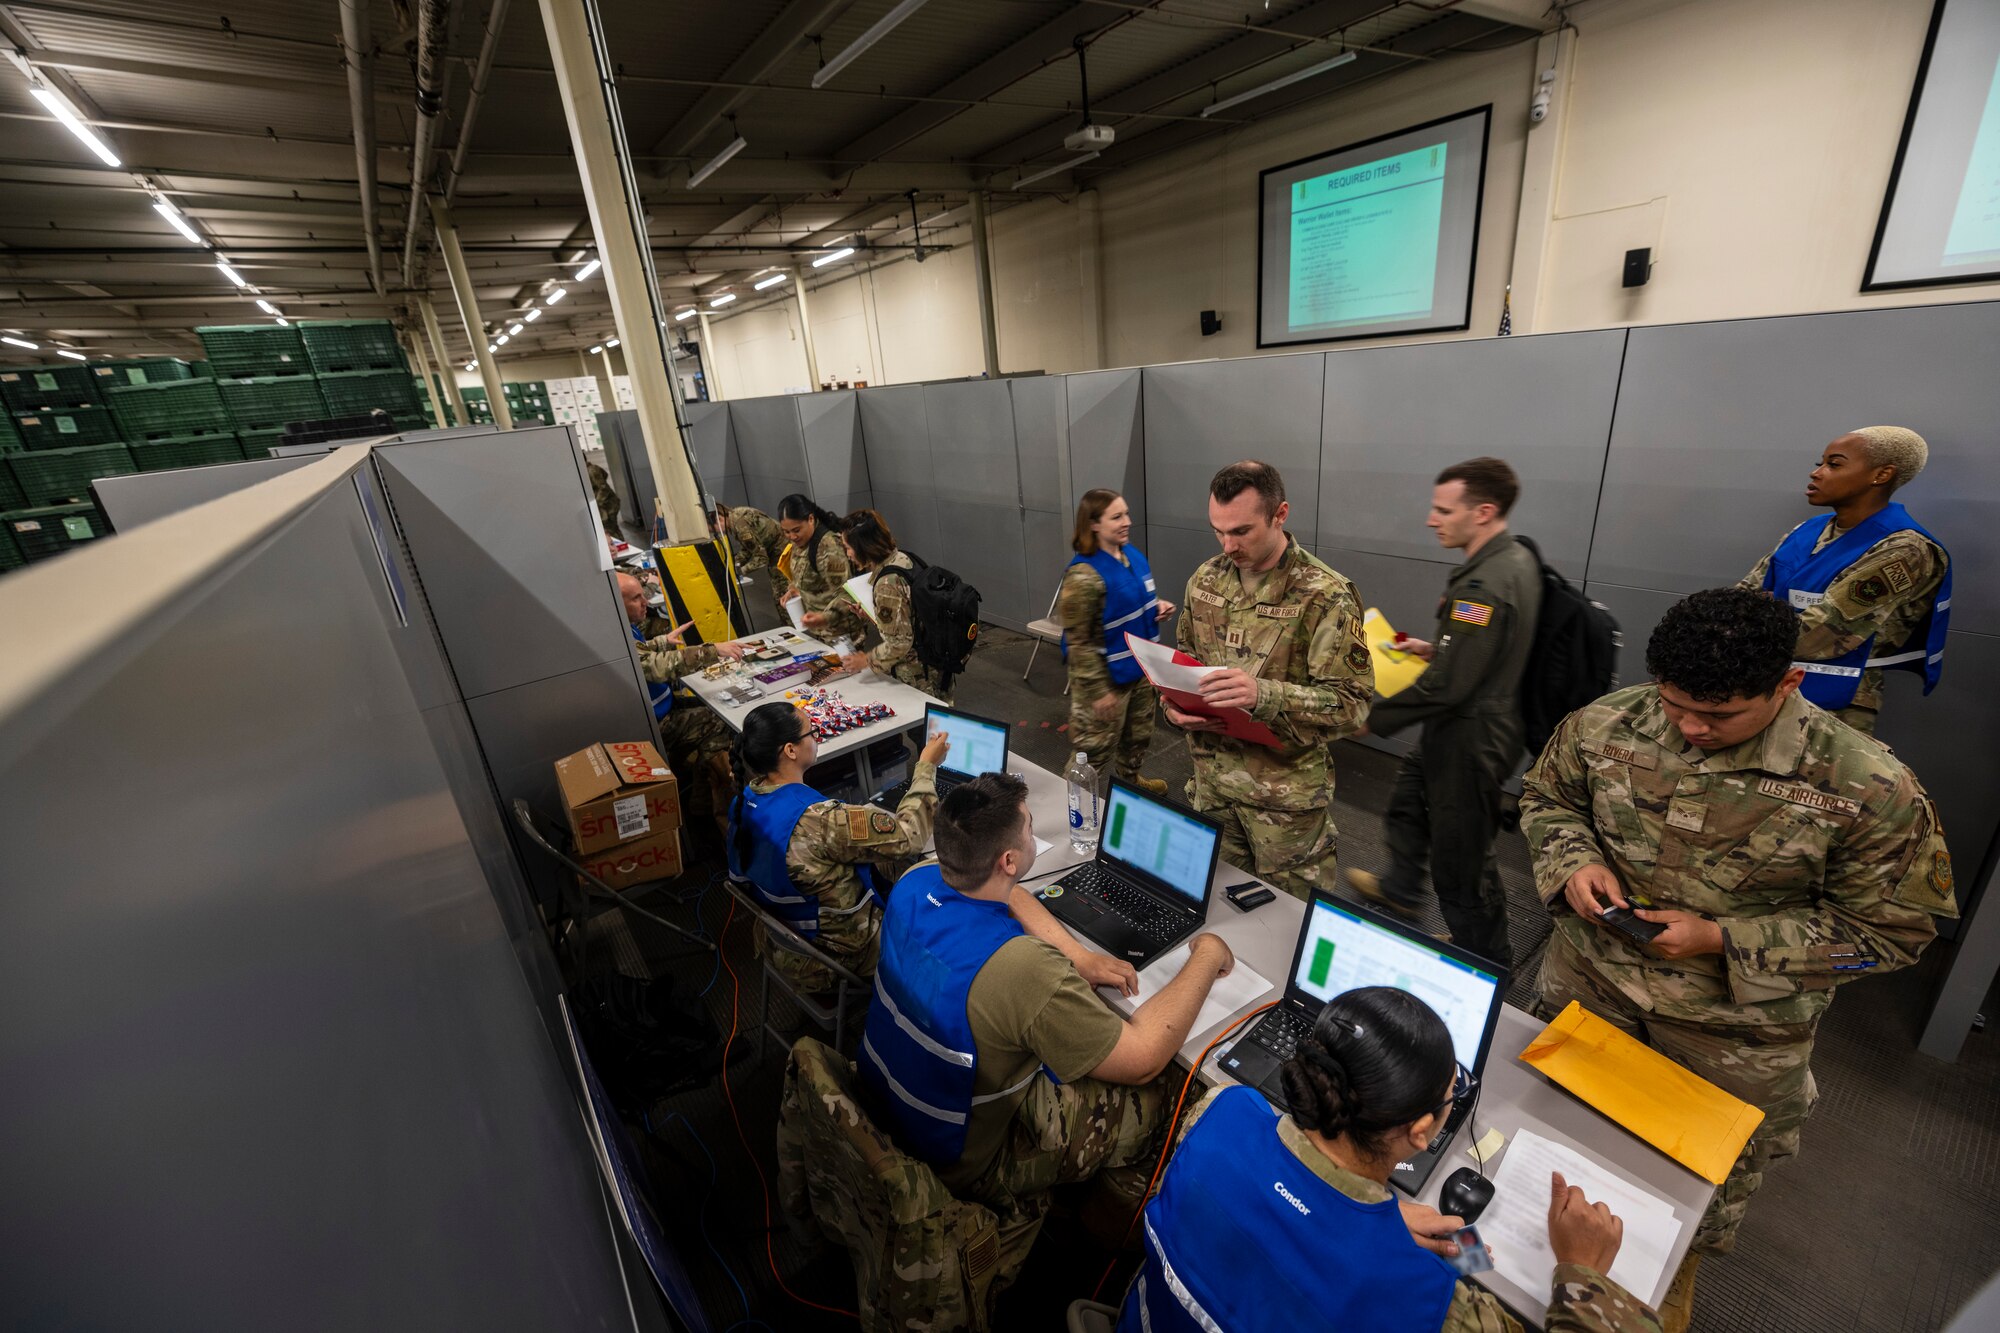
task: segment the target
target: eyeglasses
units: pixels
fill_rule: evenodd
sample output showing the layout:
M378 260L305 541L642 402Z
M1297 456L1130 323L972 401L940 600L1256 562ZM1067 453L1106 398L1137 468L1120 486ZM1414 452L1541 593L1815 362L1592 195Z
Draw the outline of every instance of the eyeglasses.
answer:
M1451 1093L1430 1113L1442 1120L1454 1105L1469 1098L1477 1087L1479 1080L1461 1063L1456 1063L1455 1068L1454 1083Z

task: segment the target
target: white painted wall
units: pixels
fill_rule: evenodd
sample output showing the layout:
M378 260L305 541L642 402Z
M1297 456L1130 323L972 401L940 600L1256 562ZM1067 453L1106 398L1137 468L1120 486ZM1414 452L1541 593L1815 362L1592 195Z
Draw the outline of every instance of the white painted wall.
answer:
M1585 0L1569 10L1577 27L1566 124L1551 200L1539 309L1528 332L1983 299L2000 295L2000 283L1865 296L1858 290L1931 9L1931 0ZM1555 121L1531 130L1526 115L1537 67L1536 43L1438 61L1100 178L1102 365L1129 365L1255 353L1257 184L1260 170L1487 103L1494 104L1470 329L1421 339L1492 336L1513 266L1527 136L1554 132ZM810 294L823 378L899 383L982 372L968 227L940 236L950 252L823 277ZM1002 370L1066 371L1096 367L1083 207L1071 196L1003 208L990 219ZM778 393L806 382L789 302L784 313L751 311L713 324L728 396ZM1619 285L1624 250L1643 245L1656 249L1652 282L1628 292ZM1201 337L1200 310L1217 310L1223 331Z

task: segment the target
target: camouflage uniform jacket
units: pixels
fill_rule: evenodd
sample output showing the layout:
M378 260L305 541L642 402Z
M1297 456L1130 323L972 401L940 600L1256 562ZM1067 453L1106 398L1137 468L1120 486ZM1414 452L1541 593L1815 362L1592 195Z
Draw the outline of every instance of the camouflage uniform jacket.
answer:
M1352 584L1290 538L1287 549L1253 596L1246 594L1236 566L1224 555L1200 565L1189 580L1178 626L1178 647L1208 666L1235 667L1259 679L1259 692L1251 714L1274 730L1283 742L1276 748L1241 742L1216 733L1188 732L1197 785L1219 802L1275 810L1321 809L1330 805L1334 783L1330 742L1362 729L1374 688L1372 663L1362 630L1362 608Z
M785 591L784 581L776 571L778 559L786 544L776 522L762 511L745 506L734 506L729 509L728 526L734 558L740 572L763 567L771 568L776 592L780 595Z
M587 463L587 470L603 527L607 533L616 534L621 508L621 500L612 486L607 470L594 463Z
M914 623L909 578L903 577L881 578L883 570L898 568L914 573L914 563L908 554L898 550L888 556L870 577L880 642L868 652L871 667L877 672L942 699L949 699L936 673L918 661L914 647Z
M1882 746L1793 693L1764 732L1734 747L1707 753L1681 739L1650 684L1613 692L1566 718L1525 779L1520 811L1540 894L1555 909L1555 926L1607 981L1640 1008L1670 1019L1747 1026L1809 1023L1820 1015L1838 983L1911 964L1936 934L1935 916L1956 916L1951 864L1934 807L1911 772ZM1637 905L1698 913L1723 927L1724 953L1668 961L1569 911L1563 889L1576 870L1594 863L1610 867Z
M1800 613L1800 636L1795 652L1799 660L1826 661L1853 651L1872 636L1876 641L1875 653L1886 653L1904 643L1929 610L1946 571L1948 557L1939 546L1912 529L1895 532L1872 546L1827 586L1823 600ZM1864 669L1851 708L1881 709L1883 668ZM1761 591L1773 555L1767 553L1736 586ZM1839 535L1830 516L1813 548L1816 554Z
M1551 1296L1544 1321L1545 1333L1659 1333L1660 1323L1653 1311L1614 1280L1582 1264L1559 1263L1554 1267ZM1280 1141L1310 1170L1331 1187L1362 1204L1378 1204L1396 1196L1390 1187L1341 1168L1307 1138L1288 1114L1277 1124ZM1457 1282L1441 1333L1524 1333L1524 1325L1509 1312L1495 1296L1466 1278ZM1192 1112L1181 1130L1183 1139L1222 1089L1216 1087Z
M638 649L643 676L651 684L673 684L691 672L701 670L719 660L719 654L714 644L678 645L663 636L639 644Z
M819 900L820 918L817 945L843 960L867 954L879 931L880 910L866 910L871 899L855 868L862 863L874 862L885 868L885 880L891 880L922 852L931 835L935 796L935 766L921 761L915 764L910 788L893 815L868 805L851 805L830 799L807 808L794 828L785 864L798 890ZM761 795L777 789L782 783L758 780L752 788Z
M854 576L839 535L821 523L804 549L793 549L791 556L791 585L799 591L804 613L819 613L829 617L829 623L811 631L828 643L843 634L859 639L866 633L866 619L845 592L845 583Z

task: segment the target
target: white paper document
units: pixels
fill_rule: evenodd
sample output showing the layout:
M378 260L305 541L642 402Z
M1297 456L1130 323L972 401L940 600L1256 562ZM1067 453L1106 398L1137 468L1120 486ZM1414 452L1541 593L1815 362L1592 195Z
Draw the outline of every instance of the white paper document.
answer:
M846 582L844 586L847 591L859 604L871 621L878 620L871 583L872 575L865 573Z
M1036 855L1038 860L1046 855L1054 849L1054 844L1036 836L1034 840Z
M1127 641L1135 662L1156 686L1199 693L1201 679L1223 668L1196 665L1192 666L1175 662L1175 649L1170 645L1128 635Z
M1268 980L1242 963L1239 959L1228 975L1216 981L1190 1031L1191 1036L1201 1034L1266 996L1273 988ZM1158 958L1138 973L1139 990L1133 1002L1142 1003L1172 980L1191 957L1191 943L1185 942Z
M1495 1269L1530 1294L1541 1298L1549 1292L1555 1260L1548 1243L1547 1218L1551 1194L1551 1172L1560 1172L1568 1184L1581 1188L1591 1203L1605 1202L1624 1224L1623 1240L1609 1275L1643 1300L1652 1303L1683 1225L1668 1202L1573 1148L1548 1140L1524 1129L1516 1133L1496 1173L1494 1200L1476 1224L1492 1252Z

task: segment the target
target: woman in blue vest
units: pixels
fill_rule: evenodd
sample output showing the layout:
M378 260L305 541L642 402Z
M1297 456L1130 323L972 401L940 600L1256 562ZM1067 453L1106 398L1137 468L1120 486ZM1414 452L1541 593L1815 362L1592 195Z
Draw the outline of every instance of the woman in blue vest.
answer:
M943 732L931 736L918 757L909 791L893 815L871 806L846 804L827 798L803 782L817 755L816 741L803 713L788 702L763 703L748 714L732 755L742 791L731 807L727 856L730 875L749 883L764 907L841 964L866 977L874 973L878 953L881 896L917 858L930 838L935 799L935 770L950 744ZM800 988L817 994L834 990L835 978L824 968L793 952L772 950L773 966Z
M1116 491L1094 488L1081 497L1073 537L1074 554L1060 589L1059 610L1069 674L1069 737L1074 748L1083 752L1102 776L1116 776L1164 796L1166 783L1138 777L1153 733L1157 696L1124 642L1126 634L1157 641L1159 624L1176 610L1172 603L1157 597L1149 564L1140 550L1128 544L1133 524L1128 504Z
M1211 1095L1185 1133L1144 1219L1145 1262L1123 1302L1118 1333L1277 1332L1307 1327L1380 1333L1463 1333L1522 1328L1493 1295L1459 1277L1447 1260L1460 1219L1397 1200L1388 1183L1396 1163L1424 1150L1449 1109L1461 1072L1444 1022L1423 1002L1400 988L1370 987L1347 992L1330 1001L1282 1074L1292 1114L1280 1117L1256 1091L1238 1084ZM1552 1333L1658 1333L1657 1316L1606 1274L1618 1251L1623 1224L1554 1174L1548 1203L1549 1235L1556 1262L1545 1328Z

